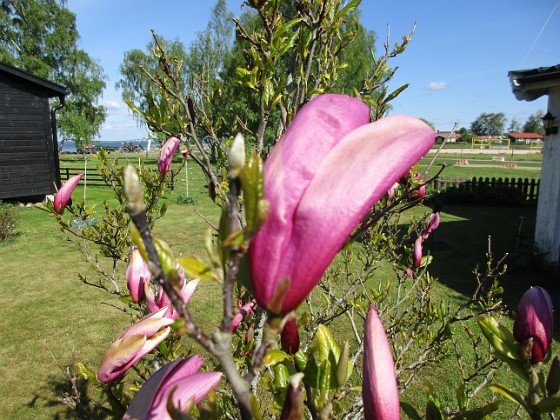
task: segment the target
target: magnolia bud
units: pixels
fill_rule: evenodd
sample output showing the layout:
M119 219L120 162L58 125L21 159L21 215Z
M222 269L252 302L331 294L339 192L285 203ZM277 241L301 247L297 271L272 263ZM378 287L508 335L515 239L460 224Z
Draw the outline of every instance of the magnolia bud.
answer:
M229 173L231 178L236 178L239 174L245 165L245 144L243 135L239 132L235 137L232 145L228 155Z
M533 364L538 363L543 361L551 343L553 334L553 308L549 294L542 287L531 287L522 297L519 303L516 317L514 323L513 334L518 342L524 346L530 339L532 344L527 350L530 357L528 357Z
M142 186L138 175L135 169L132 165L127 165L124 171L124 190L126 197L129 201L128 206L129 212L133 214L141 212L145 210L144 195Z
M300 385L300 383L304 376L304 374L300 372L290 377L289 382L288 390L285 401L280 418L280 420L296 419L300 419L304 418L304 398L303 391Z
M297 327L296 320L292 318L286 322L282 331L281 336L281 341L282 349L289 354L295 354L299 350L300 342L299 335Z

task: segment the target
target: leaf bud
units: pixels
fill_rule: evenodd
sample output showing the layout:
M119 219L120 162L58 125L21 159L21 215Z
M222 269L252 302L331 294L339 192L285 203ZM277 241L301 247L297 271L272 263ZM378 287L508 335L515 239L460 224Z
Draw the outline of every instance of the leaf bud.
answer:
M245 143L243 135L241 133L237 133L233 142L230 150L228 156L229 170L229 174L231 178L237 178L239 174L245 165Z
M348 374L349 370L348 368L349 358L349 346L348 341L346 341L342 350L338 363L336 373L336 381L338 386L341 386L345 384L348 378Z
M127 165L124 171L124 190L126 197L128 201L128 208L130 213L135 214L139 213L145 210L144 195L142 186L138 175L135 168L131 165Z

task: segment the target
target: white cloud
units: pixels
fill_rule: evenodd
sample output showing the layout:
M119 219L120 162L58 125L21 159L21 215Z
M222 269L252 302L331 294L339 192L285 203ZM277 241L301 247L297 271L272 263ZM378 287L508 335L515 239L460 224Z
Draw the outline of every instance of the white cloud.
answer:
M449 87L448 83L444 82L439 82L435 81L428 84L427 87L429 90L436 91L448 89Z
M105 106L110 110L118 110L122 108L121 104L119 102L112 100L106 100L105 102Z

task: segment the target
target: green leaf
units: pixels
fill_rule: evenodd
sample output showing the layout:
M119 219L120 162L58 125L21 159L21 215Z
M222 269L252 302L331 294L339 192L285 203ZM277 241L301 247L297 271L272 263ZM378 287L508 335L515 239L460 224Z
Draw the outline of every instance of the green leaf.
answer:
M488 404L482 407L470 410L452 417L450 418L453 420L478 420L487 418L491 414L496 411L499 407L499 403L496 401Z
M317 330L316 336L318 344L319 352L319 359L321 363L325 362L329 360L330 353L334 354L337 364L340 356L340 349L330 331L325 325L320 325Z
M461 383L456 389L455 394L456 392L456 397L458 404L460 410L463 411L465 410L468 402L468 398L465 391L465 387L463 383Z
M275 349L269 349L266 354L263 360L263 362L266 366L270 366L275 365L282 362L283 361L290 358L290 356L285 352L281 350Z
M191 257L181 257L177 259L178 264L184 269L185 273L191 277L203 280L210 280L213 278L211 270L209 266L195 258Z
M540 414L551 413L555 411L559 408L560 408L560 397L547 397L549 398L544 398L536 404L535 408L538 413Z
M262 158L253 150L251 156L239 175L244 193L246 216L246 231L248 238L254 236L258 231L268 216L268 203L264 198L263 163Z
M409 87L409 84L406 84L398 88L390 94L387 97L384 102L387 103L393 100L394 99L407 88Z
M83 363L79 362L75 364L75 367L78 375L89 381L95 382L97 383L98 381L96 375L96 373L91 369L87 367L83 364Z
M440 408L435 402L431 400L427 402L426 407L426 417L425 415L426 420L444 420L444 415Z
M177 263L174 257L170 247L165 241L158 239L154 239L154 245L161 265L164 272L171 282L175 287L180 287L180 277L177 271Z
M422 418L418 413L414 407L408 403L401 400L400 404L401 408L409 418L409 419L414 420L421 420Z
M515 360L522 360L519 350L519 346L510 330L504 327L493 318L487 315L480 315L475 318L483 334L496 351L501 354Z
M492 391L503 396L516 403L519 404L525 408L525 410L529 411L529 408L526 403L522 396L516 393L512 390L506 386L501 384L491 384L489 387Z

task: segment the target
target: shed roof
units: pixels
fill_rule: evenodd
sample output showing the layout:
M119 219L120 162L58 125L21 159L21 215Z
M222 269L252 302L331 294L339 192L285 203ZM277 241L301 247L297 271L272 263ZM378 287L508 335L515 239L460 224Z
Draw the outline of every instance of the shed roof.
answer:
M7 74L17 78L22 79L40 87L44 88L51 97L60 96L67 96L67 91L65 87L56 83L50 81L46 79L36 76L31 73L21 70L15 67L9 65L5 63L0 62L0 74Z
M547 94L550 88L560 86L560 64L548 67L541 67L533 69L510 71L508 75L512 85L512 91L518 100L532 101L542 96Z
M512 138L519 139L544 139L544 136L540 134L536 133L518 132L510 132L509 134Z

